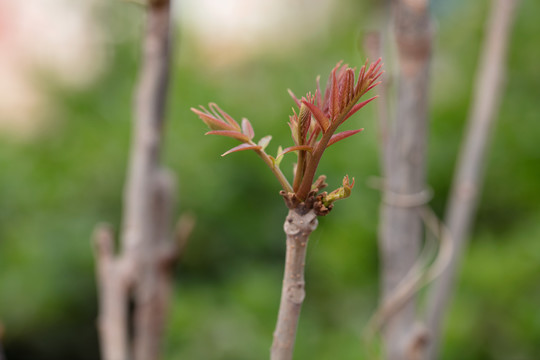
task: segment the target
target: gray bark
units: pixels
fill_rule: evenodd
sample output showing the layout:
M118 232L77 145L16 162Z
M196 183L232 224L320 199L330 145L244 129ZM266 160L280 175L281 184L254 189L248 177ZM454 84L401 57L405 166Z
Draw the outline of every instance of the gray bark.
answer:
M428 100L429 68L431 52L431 33L428 1L410 1L402 0L395 2L393 10L393 23L397 45L399 61L399 72L397 80L397 104L395 120L390 126L388 141L384 152L385 198L395 194L402 197L422 193L425 188L426 144L428 125ZM381 210L381 222L379 231L380 251L382 263L382 294L383 302L390 301L405 276L414 265L419 255L423 230L417 207L423 205L401 206L394 203L382 201ZM411 348L418 341L415 339L416 305L415 297L410 297L386 322L383 332L385 354L387 359L393 360L410 359Z
M149 0L140 75L135 98L133 134L124 200L124 218L119 255L115 254L113 233L106 227L98 227L95 233L98 284L100 301L99 327L102 358L106 360L153 360L159 358L162 332L164 328L167 307L172 285L171 263L178 257L179 247L172 239L171 228L172 205L174 201L174 180L172 175L161 167L159 161L162 137L163 119L167 89L170 51L170 2L166 0ZM127 313L130 300L134 305L133 314ZM130 321L133 325L132 334L128 328Z
M317 217L313 210L309 210L307 213L298 208L290 210L288 215L284 224L284 230L287 236L286 245L286 258L282 290L280 305L277 323L274 335L274 339L271 350L271 360L291 360L293 355L294 346L298 322L303 301L305 297L305 287L304 272L306 251L310 233L316 229L318 222Z

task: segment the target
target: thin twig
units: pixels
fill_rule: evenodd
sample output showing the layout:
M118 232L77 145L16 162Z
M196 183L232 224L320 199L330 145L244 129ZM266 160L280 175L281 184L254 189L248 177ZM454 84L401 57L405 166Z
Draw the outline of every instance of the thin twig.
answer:
M446 223L454 241L455 248L449 266L434 284L429 294L427 321L427 326L434 339L428 348L429 354L428 360L437 358L443 318L447 308L454 282L456 271L469 234L476 209L483 176L483 168L487 146L503 90L503 83L508 43L518 0L493 0L490 17L487 26L487 35L481 55L476 78L474 97L469 115L465 141L461 149L449 198L449 203L446 214Z

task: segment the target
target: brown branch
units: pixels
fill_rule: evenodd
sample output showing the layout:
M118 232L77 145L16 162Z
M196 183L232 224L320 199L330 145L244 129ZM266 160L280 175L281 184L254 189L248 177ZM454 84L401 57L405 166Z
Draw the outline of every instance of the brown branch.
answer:
M98 327L101 341L100 342L101 352L103 359L107 360L118 359L127 359L129 355L127 320L127 308L128 304L127 299L131 282L130 272L126 267L128 263L122 258L116 258L114 252L114 240L111 228L107 225L98 225L95 230L93 235L94 251L97 263L97 279L99 299L99 308Z
M132 256L136 257L143 253L139 248L150 240L152 216L150 212L153 195L153 183L155 174L159 171L159 160L162 132L162 124L168 79L170 28L169 20L170 14L170 3L166 1L156 5L150 4L148 8L145 36L143 47L143 61L136 93L134 109L134 129L124 203L124 221L122 242L128 252L133 252Z
M312 209L305 212L302 208L290 209L284 225L284 230L287 236L286 260L280 305L277 323L274 335L274 339L271 350L271 360L292 360L297 327L301 309L305 294L305 287L304 272L306 252L309 236L316 228L318 223L317 216Z
M173 242L171 231L172 219L172 205L174 197L174 179L171 174L164 170L156 174L154 185L153 201L150 213L151 239L145 246L144 254L139 254L141 261L134 297L135 303L134 321L135 329L133 344L135 360L158 359L159 355L162 335L164 329L168 306L173 284L171 267L163 266L164 249L172 252L167 256L177 256L175 248L170 246Z
M102 358L106 360L158 360L162 333L165 325L166 313L172 287L172 272L170 266L164 266L164 259L177 258L180 247L171 245L173 241L171 231L172 206L174 202L175 180L171 174L161 168L159 159L162 137L163 119L169 74L170 44L170 2L166 0L150 0L148 6L140 76L135 97L133 134L124 200L124 214L119 255L115 255L113 234L108 228L98 227L94 237L100 305L99 324ZM128 303L133 300L133 314L128 314ZM128 329L128 323L133 323L133 334Z
M446 311L452 290L457 267L467 241L476 209L483 175L483 167L488 142L501 98L505 71L505 64L510 32L519 0L494 0L492 6L491 13L487 27L487 37L485 41L478 67L473 103L469 115L466 137L460 153L449 199L449 203L446 214L446 223L452 236L455 250L451 259L449 266L435 283L429 294L427 324L433 339L429 347L429 359L435 359L437 356L443 318Z
M426 142L428 125L428 80L432 38L428 5L427 1L400 0L395 2L393 10L393 20L399 60L399 72L397 80L397 101L396 116L388 135L388 140L384 160L384 171L387 191L404 196L420 193L425 187ZM414 265L418 257L422 236L422 224L416 206L400 207L384 201L381 206L381 221L379 238L382 263L382 291L383 303L391 298L405 276ZM407 350L414 341L411 337L416 320L416 306L415 297L411 296L408 301L387 320L384 330L384 347L386 359L407 359Z

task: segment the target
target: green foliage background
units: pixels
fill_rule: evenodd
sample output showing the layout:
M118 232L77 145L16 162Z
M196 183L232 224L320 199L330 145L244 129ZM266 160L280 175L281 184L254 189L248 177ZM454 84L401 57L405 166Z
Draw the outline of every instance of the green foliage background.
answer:
M204 137L205 127L188 109L214 100L235 118L247 117L253 122L257 138L272 133L271 151L290 143L287 122L292 103L285 90L289 87L298 95L314 89L316 75L321 73L323 80L338 59L359 66L365 59L360 42L373 11L368 4L344 0L342 12L335 17L328 40L306 42L290 53L268 53L226 70L207 67L186 29L177 38L168 106L164 162L177 173L180 199L177 212L190 211L197 217L197 226L177 271L174 299L165 344L165 359L266 359L279 302L284 246L282 223L287 210L277 193L280 187L261 161L250 153L237 153L222 159L219 155L235 144L230 138ZM4 344L9 359L98 359L95 323L97 309L90 235L95 224L105 220L118 227L121 217L121 198L130 136L132 93L139 63L139 37L109 43L112 65L99 82L84 92L56 94L63 104L55 124L32 142L21 143L2 136L0 144L0 318L5 328ZM540 157L539 136L540 52L536 35L540 33L540 2L522 1L512 38L506 87L486 167L485 185L470 247L466 253L457 289L447 323L443 359L540 359L540 220ZM378 286L377 231L379 194L365 184L368 178L379 173L375 108L372 104L349 121L349 128L365 127L364 132L331 148L323 159L320 171L328 176L331 187L337 187L345 173L357 178L352 198L337 204L331 215L320 220L319 229L312 235L307 261L307 297L301 318L296 349L296 359L363 359L362 331L377 305ZM477 59L489 1L434 3L433 10L436 21L435 54L432 70L431 129L429 144L429 182L435 192L433 207L442 216L468 109ZM103 12L103 21L113 40L123 26L140 33L142 11L133 5L112 2ZM284 161L283 169L290 169L291 159Z

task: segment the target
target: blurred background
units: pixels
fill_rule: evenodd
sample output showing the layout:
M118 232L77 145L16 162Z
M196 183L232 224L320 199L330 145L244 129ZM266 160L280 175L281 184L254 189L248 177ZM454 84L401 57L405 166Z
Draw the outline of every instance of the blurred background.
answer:
M178 212L191 211L198 223L176 272L175 292L165 343L165 359L219 359L242 360L267 358L279 302L284 248L282 225L287 210L278 194L279 185L262 162L251 153L237 153L222 159L219 155L236 144L231 138L203 137L206 127L188 108L214 101L236 118L247 117L253 123L257 139L271 133L270 153L291 143L287 121L293 105L286 88L300 95L314 90L316 74L324 79L339 59L358 67L366 58L361 39L381 20L374 1L360 0L265 1L231 0L175 1L177 21L163 161L177 173L179 190ZM97 306L93 259L90 236L96 223L106 221L118 228L122 214L121 203L130 135L132 95L138 70L144 9L131 1L0 0L0 335L8 360L99 359L96 326ZM506 87L491 147L482 199L446 327L442 359L540 359L540 152L539 139L540 49L538 45L540 2L523 0L511 39ZM307 297L302 311L295 354L298 359L360 359L364 353L360 335L377 305L378 291L377 229L380 194L366 185L367 179L379 173L375 106L370 105L349 121L349 129L363 127L366 131L329 149L319 167L333 189L339 185L345 173L357 178L351 199L339 203L312 236L307 258ZM432 78L429 182L436 193L431 205L442 216L467 113L478 54L490 1L436 1L432 5L436 28ZM291 169L293 155L281 167ZM392 59L385 59L390 74Z

